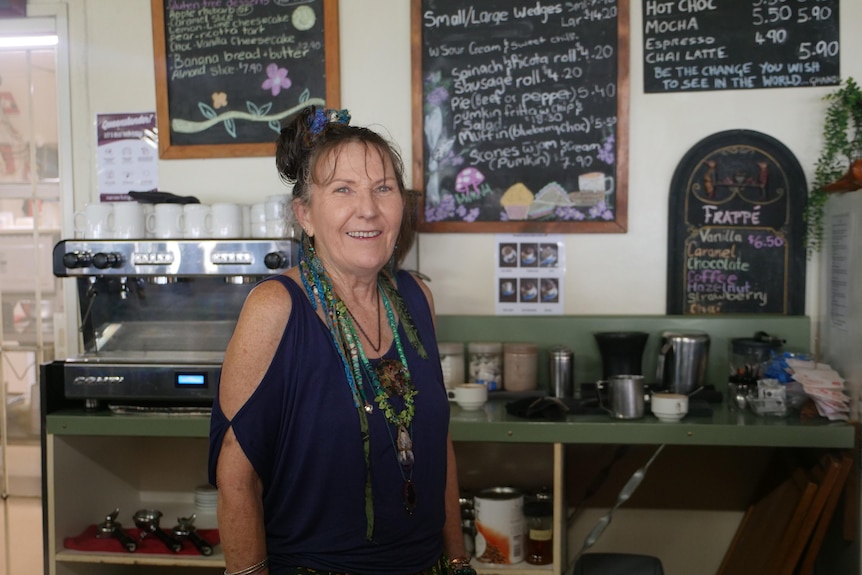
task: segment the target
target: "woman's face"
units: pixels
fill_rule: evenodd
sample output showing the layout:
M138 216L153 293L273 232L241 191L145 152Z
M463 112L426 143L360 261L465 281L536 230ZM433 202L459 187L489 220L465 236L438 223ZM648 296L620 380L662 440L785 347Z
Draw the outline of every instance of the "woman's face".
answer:
M315 249L332 275L374 276L390 260L399 232L403 211L403 201L390 159L373 148L359 142L351 142L323 157L317 167L319 184L311 184L308 204L296 205L298 220L308 234L314 238Z

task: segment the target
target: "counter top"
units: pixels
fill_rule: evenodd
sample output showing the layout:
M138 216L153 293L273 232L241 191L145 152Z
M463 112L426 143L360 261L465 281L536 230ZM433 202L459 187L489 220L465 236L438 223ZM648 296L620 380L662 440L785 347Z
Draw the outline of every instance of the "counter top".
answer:
M824 419L802 423L796 415L785 418L759 416L749 412L730 412L724 403L712 405L713 415L700 417L688 416L676 423L662 423L651 414L637 420L614 420L608 415L569 415L565 421L530 420L509 415L502 400L491 400L480 411L468 412L453 404L449 429L454 441L481 441L604 444L660 444L693 445L845 448L854 447L854 426L844 422L829 422Z
M829 422L823 419L802 423L796 415L785 418L757 416L748 412L730 412L724 404L713 405L713 415L700 417L688 416L678 423L662 423L650 414L639 420L619 421L604 415L571 415L564 421L530 420L509 415L506 411L504 400L496 399L488 402L480 411L468 412L453 404L451 410L450 431L454 441L484 441L526 443L651 444L834 448L851 448L854 444L855 429L853 425L842 422ZM47 414L45 428L48 434L67 435L99 435L189 437L207 437L209 432L209 416L145 415L115 415L108 411L93 413L71 409Z

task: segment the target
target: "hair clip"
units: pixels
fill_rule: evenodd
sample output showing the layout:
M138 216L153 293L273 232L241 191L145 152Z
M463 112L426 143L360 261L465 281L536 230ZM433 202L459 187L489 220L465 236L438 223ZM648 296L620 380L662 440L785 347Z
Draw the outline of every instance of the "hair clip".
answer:
M328 123L335 123L345 125L349 124L351 117L347 109L336 110L334 109L316 109L314 115L309 118L309 131L314 135L319 135L325 128Z

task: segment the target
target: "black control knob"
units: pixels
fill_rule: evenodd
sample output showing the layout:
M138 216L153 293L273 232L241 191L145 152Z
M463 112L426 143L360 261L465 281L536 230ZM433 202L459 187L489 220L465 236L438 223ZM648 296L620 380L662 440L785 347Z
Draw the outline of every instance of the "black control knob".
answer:
M286 268L289 264L289 256L283 252L269 252L264 258L264 263L267 268L273 270Z
M120 254L116 253L104 253L100 252L93 255L93 264L97 269L117 268L122 265L122 258Z
M83 252L68 252L63 255L62 260L65 267L70 269L87 267L92 264L92 259L91 254Z

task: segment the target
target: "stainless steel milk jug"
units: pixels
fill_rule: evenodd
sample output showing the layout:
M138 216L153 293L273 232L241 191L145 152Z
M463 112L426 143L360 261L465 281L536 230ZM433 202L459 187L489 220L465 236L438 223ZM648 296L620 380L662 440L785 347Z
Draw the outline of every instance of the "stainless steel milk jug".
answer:
M664 331L661 338L656 377L658 383L661 388L675 393L688 394L700 387L706 385L707 370L710 339L707 333Z

